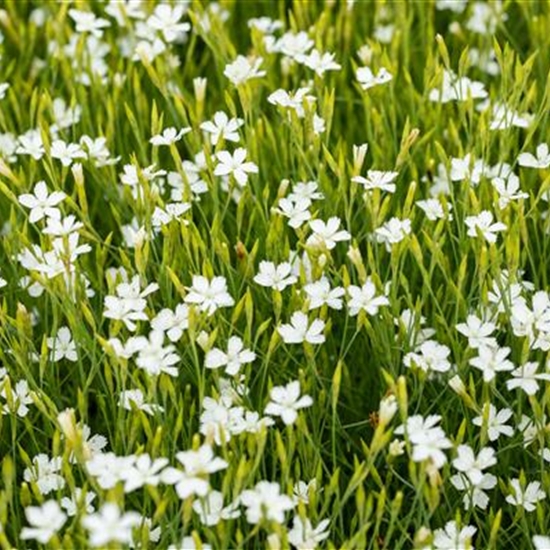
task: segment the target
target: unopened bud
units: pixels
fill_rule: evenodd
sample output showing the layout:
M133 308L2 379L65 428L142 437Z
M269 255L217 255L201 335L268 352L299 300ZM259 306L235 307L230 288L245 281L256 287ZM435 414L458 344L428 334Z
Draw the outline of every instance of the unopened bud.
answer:
M199 334L196 339L197 344L200 346L203 351L207 350L209 346L209 336L207 332L203 330Z
M379 422L382 426L386 426L392 419L396 413L398 409L398 404L395 395L390 395L381 400L379 408Z
M82 185L84 181L82 164L80 163L74 163L71 167L71 171L75 180L76 185Z
M394 457L400 456L400 455L404 454L405 444L405 442L401 440L397 439L395 439L390 443L389 448L389 454Z
M195 96L197 103L201 104L204 103L207 83L207 78L198 77L193 79L193 83Z
M279 199L284 197L285 196L289 186L290 182L288 179L284 179L280 182L277 194L277 198Z
M360 174L362 167L364 163L365 157L368 150L368 142L360 145L353 145L353 174L356 175Z
M372 49L367 45L362 45L357 52L357 56L358 56L360 60L365 66L370 65L372 58Z
M78 430L76 425L75 412L73 408L68 408L58 414L57 419L60 426L61 430L67 441L69 445L73 446L77 440L78 436Z
M453 391L459 395L465 394L466 392L466 388L459 375L454 375L448 382L449 386L453 389Z

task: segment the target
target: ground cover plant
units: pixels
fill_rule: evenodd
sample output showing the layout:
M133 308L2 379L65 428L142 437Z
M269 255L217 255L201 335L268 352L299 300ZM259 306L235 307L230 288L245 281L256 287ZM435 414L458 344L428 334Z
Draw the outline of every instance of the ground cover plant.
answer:
M419 2L287 1L141 1L25 2L4 0L0 7L0 301L0 547L7 548L399 549L550 548L550 412L550 305L548 264L550 181L549 123L550 3L444 0Z

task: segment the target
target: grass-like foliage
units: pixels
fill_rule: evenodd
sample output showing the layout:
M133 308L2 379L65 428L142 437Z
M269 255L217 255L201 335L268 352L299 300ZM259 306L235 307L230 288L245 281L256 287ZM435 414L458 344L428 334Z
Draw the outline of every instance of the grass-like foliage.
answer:
M268 1L128 0L56 2L3 0L0 11L0 548L314 549L383 550L550 549L550 362L549 244L550 240L550 4L546 1Z

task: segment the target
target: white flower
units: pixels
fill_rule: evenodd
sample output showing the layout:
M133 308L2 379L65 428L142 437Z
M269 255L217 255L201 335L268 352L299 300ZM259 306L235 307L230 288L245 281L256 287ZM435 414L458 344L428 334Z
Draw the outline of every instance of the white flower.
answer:
M378 189L391 193L395 193L396 187L394 182L399 174L398 172L390 171L368 170L366 178L361 176L356 176L352 178L352 182L360 183L368 191Z
M79 427L81 427L81 431L82 445L86 453L91 457L102 453L103 449L107 446L108 442L106 438L102 435L98 434L92 435L90 427L86 424L79 424ZM76 462L75 458L72 454L69 458L72 463Z
M30 409L26 406L34 403L32 396L32 392L29 391L27 380L19 380L11 391L11 399L8 399L8 403L1 408L2 415L11 412L16 413L19 417L24 418L28 413ZM5 386L0 392L0 396L6 399L8 398Z
M256 484L253 490L246 490L242 492L240 499L241 504L246 507L246 518L249 524L258 524L263 519L281 524L284 522L284 516L286 511L293 509L295 505L292 499L288 495L281 494L279 484L275 482L261 481Z
M165 332L170 341L177 342L181 337L183 333L189 326L188 318L189 314L189 306L186 304L178 304L174 311L167 308L160 311L151 321L152 330Z
M325 120L321 117L314 113L313 118L313 131L315 135L319 135L325 132L326 128L326 124Z
M341 65L335 62L335 54L326 52L324 53L319 52L317 49L313 49L308 55L302 55L297 57L297 61L314 70L317 75L322 77L326 71L336 71L341 69Z
M79 359L76 350L76 345L72 338L71 332L68 327L64 326L59 329L55 338L51 337L47 338L47 345L50 350L52 350L51 357L52 361L57 362L65 358L70 361L75 362Z
M106 453L98 453L94 454L86 462L86 469L89 475L93 476L100 487L105 490L114 488L118 482L122 480L122 474L131 466L134 461L134 456L117 456L111 452Z
M118 405L131 412L133 406L149 415L154 415L155 411L162 412L164 409L160 406L156 404L149 404L145 402L145 398L142 391L138 389L134 390L126 390L121 392L119 398Z
M200 500L195 500L193 503L193 510L199 515L202 525L211 526L217 525L222 520L234 519L240 517L240 512L238 508L238 501L232 503L225 508L223 504L223 494L218 491L211 491L207 496Z
M290 324L284 324L277 329L286 344L292 344L306 342L313 344L321 344L325 341L325 337L323 333L325 326L325 322L320 319L314 319L310 326L308 320L308 316L304 313L297 311L291 317Z
M465 101L470 97L473 99L485 99L488 95L482 82L470 80L468 77L459 77L451 71L445 70L443 73L443 80L440 88L435 88L430 91L429 96L430 101L445 103L452 101Z
M62 140L56 140L51 144L50 155L54 158L60 160L63 166L67 167L71 165L74 159L86 158L86 153L81 148L79 144L73 143L68 144Z
M319 523L315 529L313 527L309 519L305 518L303 520L300 516L296 515L293 519L292 529L288 533L288 539L291 544L299 550L312 550L316 548L318 544L328 538L329 534L327 528L329 524L329 520L324 520Z
M474 487L480 484L483 478L483 470L495 465L497 462L494 449L490 447L486 447L480 450L479 454L476 456L472 448L467 445L459 445L457 449L458 456L452 462L453 466L460 472L464 473Z
M158 231L162 227L176 220L181 220L186 225L188 224L188 220L182 219L183 214L191 209L191 204L187 202L178 202L174 203L170 203L165 205L164 209L157 206L154 211L151 220L153 228Z
M35 223L46 216L59 218L59 210L55 207L66 198L66 193L59 191L49 194L45 181L39 181L35 186L32 194L24 194L17 197L20 203L27 208L31 209L29 220L31 223Z
M497 239L496 233L507 229L506 225L500 222L493 223L493 214L489 211L482 211L479 215L466 217L465 222L468 228L467 235L473 237L478 237L478 230L489 243L495 243Z
M293 201L298 201L303 199L311 201L320 199L324 198L324 194L318 191L319 184L315 181L310 181L306 182L298 182L293 186L292 191L287 198Z
M537 146L536 151L536 156L529 153L521 153L518 158L518 162L520 166L532 168L543 169L550 167L550 154L548 144L542 143Z
M266 46L269 53L277 52L281 53L290 59L296 60L303 56L314 46L314 42L304 30L294 34L292 31L288 31L278 40L269 47L267 42Z
M532 539L533 543L535 547L535 550L546 550L550 549L550 537L546 536L539 535L535 535Z
M155 7L153 14L147 20L147 25L152 28L162 33L164 40L169 43L182 42L186 39L187 33L191 30L191 25L187 22L179 22L187 10L187 6L184 1L183 3L177 3L173 6L167 3L161 3Z
M200 129L210 134L211 145L216 146L221 139L233 142L238 142L240 138L238 131L239 128L244 125L244 120L240 118L234 118L230 119L226 113L222 111L218 111L213 115L213 120L204 122L200 125Z
M487 433L490 441L495 441L502 435L510 437L514 435L514 429L505 423L512 417L513 412L509 408L505 408L498 411L495 406L490 403L485 403L482 410L482 415L474 418L472 422L477 426L487 426ZM485 416L487 419L485 422Z
M415 365L425 372L448 372L452 366L448 359L451 350L446 346L432 340L428 340L423 342L419 347L416 352L411 352L406 354L403 360L404 365L409 368Z
M247 24L249 28L254 28L261 32L261 33L270 35L283 28L283 23L279 20L274 20L266 16L261 17L248 19Z
M538 380L550 381L550 374L537 374L536 372L539 366L537 362L528 362L511 372L511 375L515 378L507 380L506 385L509 390L520 388L528 395L535 395L539 388Z
M483 380L488 383L492 381L495 377L497 372L506 371L510 371L514 369L513 363L507 359L511 351L509 347L494 347L480 346L478 350L478 356L471 359L470 361L470 365L482 371L483 375Z
M296 229L300 227L311 218L311 212L308 210L311 205L311 200L307 198L301 198L293 199L289 198L281 198L278 203L278 207L273 209L273 211L290 219L289 220L288 225L293 228Z
M247 154L247 150L243 148L237 148L232 154L227 151L221 151L215 154L219 162L216 166L214 171L214 175L221 176L225 176L232 175L240 187L244 187L248 180L248 173L258 173L258 166L252 162L245 162Z
M407 235L411 233L411 223L409 219L400 220L399 218L393 217L374 232L377 242L384 243L388 252L390 252L393 244L396 244L402 241Z
M416 201L416 205L423 210L426 216L430 221L434 221L438 219L443 219L446 217L450 220L452 220L452 214L449 213L452 208L451 204L446 205L447 212L445 212L442 204L439 200L435 198L429 199Z
M17 156L15 155L17 147L17 139L15 135L9 132L4 133L0 133L0 158L3 158L8 164L16 162Z
M259 69L263 61L263 58L250 59L240 55L238 55L235 61L227 65L226 66L223 74L236 86L244 83L251 79L265 76L266 72Z
M205 312L211 317L218 308L225 307L229 307L234 305L234 300L227 291L227 282L224 276L217 276L209 280L205 276L193 275L193 284L185 298L186 303L198 305L200 311Z
M497 347L497 342L495 338L491 336L496 329L496 325L491 322L484 321L475 315L471 314L467 318L466 323L461 323L456 326L456 330L468 338L468 344L472 349L477 349L483 346L488 347Z
M141 344L136 361L136 365L145 371L149 376L155 376L164 373L174 377L178 375L178 368L175 366L180 360L179 354L175 353L176 347L171 344L164 346L164 333L159 331L152 330L147 338L139 336Z
M287 425L293 424L297 418L297 411L302 408L309 407L313 404L313 399L308 395L300 396L300 382L296 380L289 383L285 386L277 386L272 388L270 392L270 401L264 410L265 414L273 416L280 416L283 422Z
M32 506L25 508L25 515L31 527L24 527L21 532L21 539L26 540L33 539L42 544L46 544L63 526L66 522L67 516L61 509L57 501L50 500L38 507Z
M369 277L362 287L354 285L348 286L346 290L349 296L348 306L350 316L356 316L362 309L369 315L373 316L377 314L380 307L391 304L390 303L387 297L382 295L376 296L376 286Z
M161 477L163 483L175 485L176 492L181 499L185 499L192 495L204 496L208 493L210 486L207 478L208 474L227 468L228 464L225 460L214 456L213 451L210 445L204 444L196 451L177 452L176 456L177 460L183 465L184 470L180 470L172 467L167 468L162 472Z
M256 357L255 353L248 349L244 349L243 341L238 336L232 336L228 342L227 352L224 352L217 348L214 348L208 351L205 357L205 367L209 369L216 369L221 367L225 367L225 373L230 376L237 375L243 364L250 363L254 361Z
M265 261L261 261L259 267L259 273L254 278L254 282L260 285L280 291L284 290L287 286L292 285L297 282L297 277L292 274L292 267L290 263L286 262L276 265L272 262Z
M314 134L318 136L319 135L325 132L326 128L326 121L321 117L314 113L313 118L313 130Z
M320 280L305 285L303 289L307 295L309 300L309 310L311 310L319 308L326 304L330 308L338 310L342 309L342 298L345 294L344 288L338 287L331 289L329 280L324 275Z
M129 331L135 331L137 327L134 321L143 320L149 320L145 310L147 304L145 297L159 289L159 285L155 283L149 284L142 292L140 289L140 280L138 275L135 275L130 283L120 283L116 288L116 296L109 295L104 297L104 303L105 309L102 316L112 319L123 321Z
M433 545L435 550L475 550L471 542L473 537L477 530L477 527L467 525L459 530L459 527L455 521L446 522L444 529L437 529L434 533Z
M506 497L506 501L515 506L522 506L528 512L533 512L536 508L536 503L546 498L546 494L541 488L541 483L537 481L530 482L525 489L521 485L519 479L515 478L509 481L513 492Z
M129 544L132 539L132 529L141 524L141 517L139 513L133 511L122 513L117 504L109 502L103 505L100 510L96 513L84 516L81 521L81 525L89 532L89 544L94 547L104 546L112 542L117 542L123 544Z
M91 503L95 500L96 496L92 491L85 492L80 488L76 487L71 497L63 497L61 500L61 506L66 512L67 516L72 517L76 516L80 509L83 509L87 514L94 513L94 508Z
M546 422L547 424L546 414L542 414L542 418L536 418L535 421L524 414L522 414L521 420L517 427L518 431L523 435L524 447L526 448L534 442L538 438L544 435Z
M498 202L499 208L504 209L512 201L530 197L526 192L522 192L521 190L518 176L512 173L507 178L497 177L492 179L491 182L500 197Z
M141 523L137 532L132 530L132 539L129 544L130 548L143 548L142 538L145 531L146 531L148 538L149 543L158 543L161 535L161 527L159 526L153 529L153 523L151 518L146 517L142 517Z
M448 10L452 11L456 13L462 13L466 8L468 4L468 0L436 0L435 6L437 10Z
M200 417L200 426L199 431L207 437L213 439L216 444L219 445L230 440L233 434L235 425L241 421L243 416L243 407L231 407L232 399L228 399L222 396L217 400L210 397L205 397L202 403L203 411Z
M279 89L268 96L268 102L281 107L294 110L299 118L305 118L304 102L309 106L315 101L315 96L307 95L311 88L307 87L303 87L293 92L288 92L283 89Z
M310 221L309 224L313 232L313 234L308 237L306 244L309 246L316 248L325 248L328 250L335 248L337 242L346 241L351 239L351 234L347 231L339 229L341 221L338 217L331 217L326 223L323 221L318 219Z
M19 144L15 152L18 155L30 155L36 160L40 160L45 153L45 150L41 135L39 130L31 129L24 134L19 136L18 139Z
M376 76L369 67L361 67L356 70L356 77L363 90L366 90L370 88L378 85L382 85L391 81L393 77L384 67L380 68Z
M33 458L31 467L24 470L23 477L26 483L35 482L41 494L45 495L53 491L62 489L65 485L65 479L59 474L62 466L62 457L54 457L50 459L46 454L40 453Z
M520 295L513 300L511 308L511 322L514 335L519 337L526 336L532 344L534 349L542 349L547 352L550 347L550 343L548 340L548 333L550 333L550 297L548 293L544 291L537 291L532 297L532 307L529 308L525 299Z
M156 459L152 459L149 454L143 453L135 458L129 467L121 471L120 478L125 482L124 489L125 494L131 492L146 485L155 486L159 485L161 472L168 464L168 459L163 457Z
M471 482L464 474L460 473L449 477L452 484L456 489L465 493L463 497L463 502L465 509L470 510L473 506L485 510L489 503L489 496L484 492L493 489L497 484L497 477L491 474L482 474L479 482L474 485Z
M317 491L317 480L314 478L307 482L300 480L294 484L293 489L293 499L297 505L301 502L305 504L309 504L309 500L310 490L314 495Z
M437 425L441 419L441 415L431 415L425 418L420 415L415 415L408 418L405 424L398 427L395 431L396 434L406 434L413 447L412 459L416 462L422 462L425 460L430 460L433 466L437 469L441 468L447 461L447 457L443 451L448 448L452 447L452 443L446 436L442 428Z
M435 335L435 330L431 328L422 328L425 324L426 320L423 316L407 308L401 312L399 318L394 319L394 325L404 328L406 339L408 346L416 350L422 343L428 340Z
M473 186L477 186L480 182L482 176L486 175L488 168L482 159L472 159L471 153L469 153L462 158L451 158L451 168L450 177L451 181L461 181L468 179Z
M127 26L127 19L144 19L146 15L142 8L143 8L141 0L109 0L109 2L105 8L105 12L116 20L118 25L122 27Z
M199 542L199 546L196 545L195 539L191 536L187 536L182 539L181 544L170 545L167 550L212 550L212 546L209 544L203 542Z
M0 100L4 99L7 91L9 89L10 85L9 83L0 83Z
M154 136L150 139L150 143L155 146L163 146L161 145L169 146L174 143L178 142L183 136L191 131L191 128L186 127L178 131L175 127L169 127L164 129L162 133Z
M521 114L515 111L503 104L498 103L492 106L492 119L489 126L490 130L500 130L507 129L511 127L528 128L531 124L534 118L533 114L527 113L523 113Z
M99 137L94 139L84 134L80 139L80 143L84 148L87 153L89 160L93 161L97 167L107 166L116 164L120 159L122 157L111 158L111 155L106 145L107 141L105 137Z
M57 217L46 217L46 227L41 231L44 234L61 237L70 234L79 230L83 227L83 223L76 221L75 215L70 215L59 220Z
M84 33L88 32L99 39L103 34L103 29L111 25L108 20L101 18L97 18L93 12L71 9L67 12L76 24L76 31L79 33Z

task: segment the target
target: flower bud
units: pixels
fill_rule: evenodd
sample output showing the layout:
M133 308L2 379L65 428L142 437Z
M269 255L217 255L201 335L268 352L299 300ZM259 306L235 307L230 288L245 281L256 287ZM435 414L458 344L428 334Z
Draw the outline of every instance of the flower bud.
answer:
M207 83L207 78L198 77L193 79L193 84L196 101L200 104L204 103Z
M364 45L357 51L357 55L361 61L365 66L369 65L372 59L372 50L368 45Z
M289 186L290 182L290 180L286 179L284 179L280 182L277 194L277 198L279 199L284 197L285 196Z
M68 408L58 414L57 419L60 426L61 430L67 441L71 447L75 443L78 437L78 430L76 425L75 412L73 408Z
M390 443L389 448L389 454L394 457L401 456L404 452L405 446L405 442L401 440L397 439L395 439Z
M398 409L398 404L395 395L390 395L381 400L379 407L379 422L382 426L386 426L392 419L396 413Z
M209 346L209 336L207 332L203 330L199 334L196 339L197 344L200 346L203 351L204 351L208 350Z
M449 385L453 391L459 395L465 394L466 392L466 388L459 375L454 375L448 382Z
M75 180L76 185L82 185L84 181L82 164L80 163L74 163L71 167L71 171Z
M360 145L353 145L353 171L354 175L359 175L363 166L366 154L368 150L368 142Z

